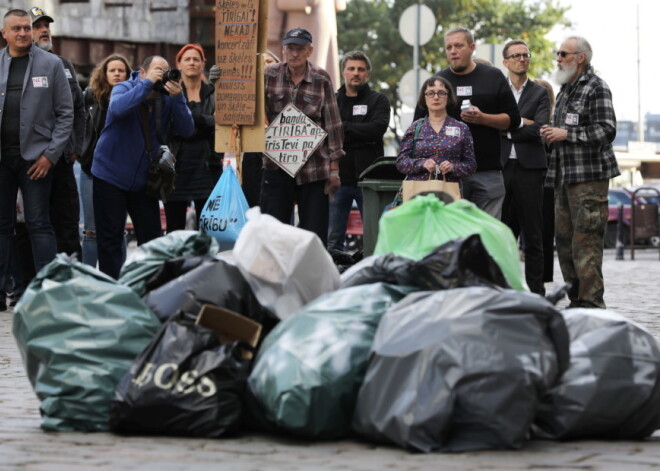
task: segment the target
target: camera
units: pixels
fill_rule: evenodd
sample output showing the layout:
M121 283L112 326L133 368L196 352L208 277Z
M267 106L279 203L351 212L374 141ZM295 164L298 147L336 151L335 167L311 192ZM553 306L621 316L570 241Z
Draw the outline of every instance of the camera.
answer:
M169 81L173 81L178 82L181 78L181 74L180 70L176 69L177 68L167 69L167 70L163 71L163 78L155 83L154 84L153 89L163 94L169 95L166 89L165 91L164 85Z

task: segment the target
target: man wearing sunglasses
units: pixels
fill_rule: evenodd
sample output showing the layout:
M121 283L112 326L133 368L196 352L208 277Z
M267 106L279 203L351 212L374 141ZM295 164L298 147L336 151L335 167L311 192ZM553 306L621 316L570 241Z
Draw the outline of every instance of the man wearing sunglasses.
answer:
M602 268L603 240L608 217L607 193L610 179L620 174L611 144L616 134L616 118L609 87L602 79L595 75L591 63L593 52L587 40L577 35L565 39L556 55L558 66L554 78L561 87L557 100L552 127L544 127L541 131L541 137L553 147L545 185L555 187L555 232L557 252L564 280L572 284L569 294L572 307L605 308Z
M523 122L521 127L502 133L501 157L506 194L503 205L502 219L513 231L516 236L520 233L524 244L526 281L532 292L544 294L543 277L543 246L542 241L543 185L547 163L546 154L540 135L540 126L548 124L550 111L548 91L528 78L527 74L531 57L527 44L521 40L513 40L506 43L503 50L503 64L508 70L507 80L518 105Z
M444 38L445 52L450 66L435 74L448 80L454 88L458 99L456 106L446 108L448 115L467 124L473 137L478 172L462 179L464 197L495 218L500 219L505 194L500 157L500 132L518 128L521 123L520 116L515 99L505 78L499 69L475 62L472 57L475 49L474 37L470 31L463 27L456 27L446 33ZM424 109L417 107L415 113L414 120L424 117Z

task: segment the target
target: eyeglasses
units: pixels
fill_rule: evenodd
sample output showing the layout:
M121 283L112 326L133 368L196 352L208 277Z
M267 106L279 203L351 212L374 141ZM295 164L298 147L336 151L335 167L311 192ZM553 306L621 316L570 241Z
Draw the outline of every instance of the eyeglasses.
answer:
M529 59L533 56L532 55L531 53L515 53L505 57L505 59L509 59L513 58L514 60Z
M446 97L450 94L446 91L442 90L437 90L439 91L429 91L424 93L424 96L428 98L432 98L435 96L442 97Z
M560 56L563 58L564 58L568 55L573 54L578 54L581 52L579 51L573 52L569 52L561 50L555 52L555 56Z

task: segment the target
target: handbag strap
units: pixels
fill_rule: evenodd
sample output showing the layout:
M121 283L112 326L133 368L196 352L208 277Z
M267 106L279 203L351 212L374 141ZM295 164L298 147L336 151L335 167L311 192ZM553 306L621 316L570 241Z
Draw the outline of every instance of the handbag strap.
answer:
M147 105L144 102L140 104L139 109L141 123L145 142L145 147L148 154L150 160L154 160L152 150L152 143L150 131L149 116Z
M153 148L153 145L150 132L150 126L148 106L143 101L139 108L141 123L145 141L145 148L151 160L156 161L158 160L158 155L154 156L152 152ZM158 141L162 144L164 144L164 140L161 132L162 114L162 96L157 95L154 100L154 110L156 125L156 133Z

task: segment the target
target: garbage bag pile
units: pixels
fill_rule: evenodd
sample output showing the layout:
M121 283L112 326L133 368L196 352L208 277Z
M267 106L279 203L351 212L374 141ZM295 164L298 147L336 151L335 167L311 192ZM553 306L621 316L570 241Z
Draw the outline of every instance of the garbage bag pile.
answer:
M160 327L161 323L132 289L95 270L60 253L53 261L42 269L32 281L16 307L13 322L13 332L29 379L41 403L42 427L49 430L73 430L100 431L109 429L109 403L120 380L135 358L149 343Z
M509 229L464 200L445 205L432 195L413 199L383 217L376 255L352 265L341 275L318 237L251 209L232 252L219 253L216 239L202 232L178 231L139 247L122 269L119 282L62 255L39 272L17 306L13 330L29 378L41 403L44 429L106 431L219 438L251 427L313 439L333 439L354 435L423 452L456 452L481 449L519 448L530 438L645 438L660 426L660 346L646 329L609 311L576 309L559 312L549 300L526 291L515 244Z
M351 422L357 393L365 373L371 344L380 319L386 310L414 289L379 283L340 290L324 295L280 323L268 336L261 347L249 380L250 392L256 400L264 419L279 428L303 437L321 439L340 438L351 434Z
M357 432L375 440L387 440L406 448L427 452L437 451L452 452L496 448L520 448L528 436L539 397L554 385L569 364L568 335L562 316L549 302L535 294L481 287L468 287L432 292L413 293L391 308L382 318L373 343L372 353L364 382L359 392L353 424Z
M660 427L660 348L654 336L640 325L611 311L592 309L568 309L563 312L570 335L570 365L557 385L546 393L538 410L533 431L536 437L548 439L579 439L590 438L613 439L641 439L649 436Z
M110 407L110 425L113 431L120 433L140 433L208 437L217 437L236 432L240 424L244 391L252 360L244 355L244 350L252 350L251 346L241 341L222 343L214 331L196 323L189 313L180 311L165 323L158 334L135 361L118 386Z
M505 224L489 215L467 200L459 200L450 204L443 203L434 194L416 197L392 211L387 212L380 218L378 239L374 252L375 256L391 253L415 259L421 259L440 245L453 239L475 234L479 234L486 249L502 270L510 286L517 290L528 290L520 267L517 242L511 231Z

